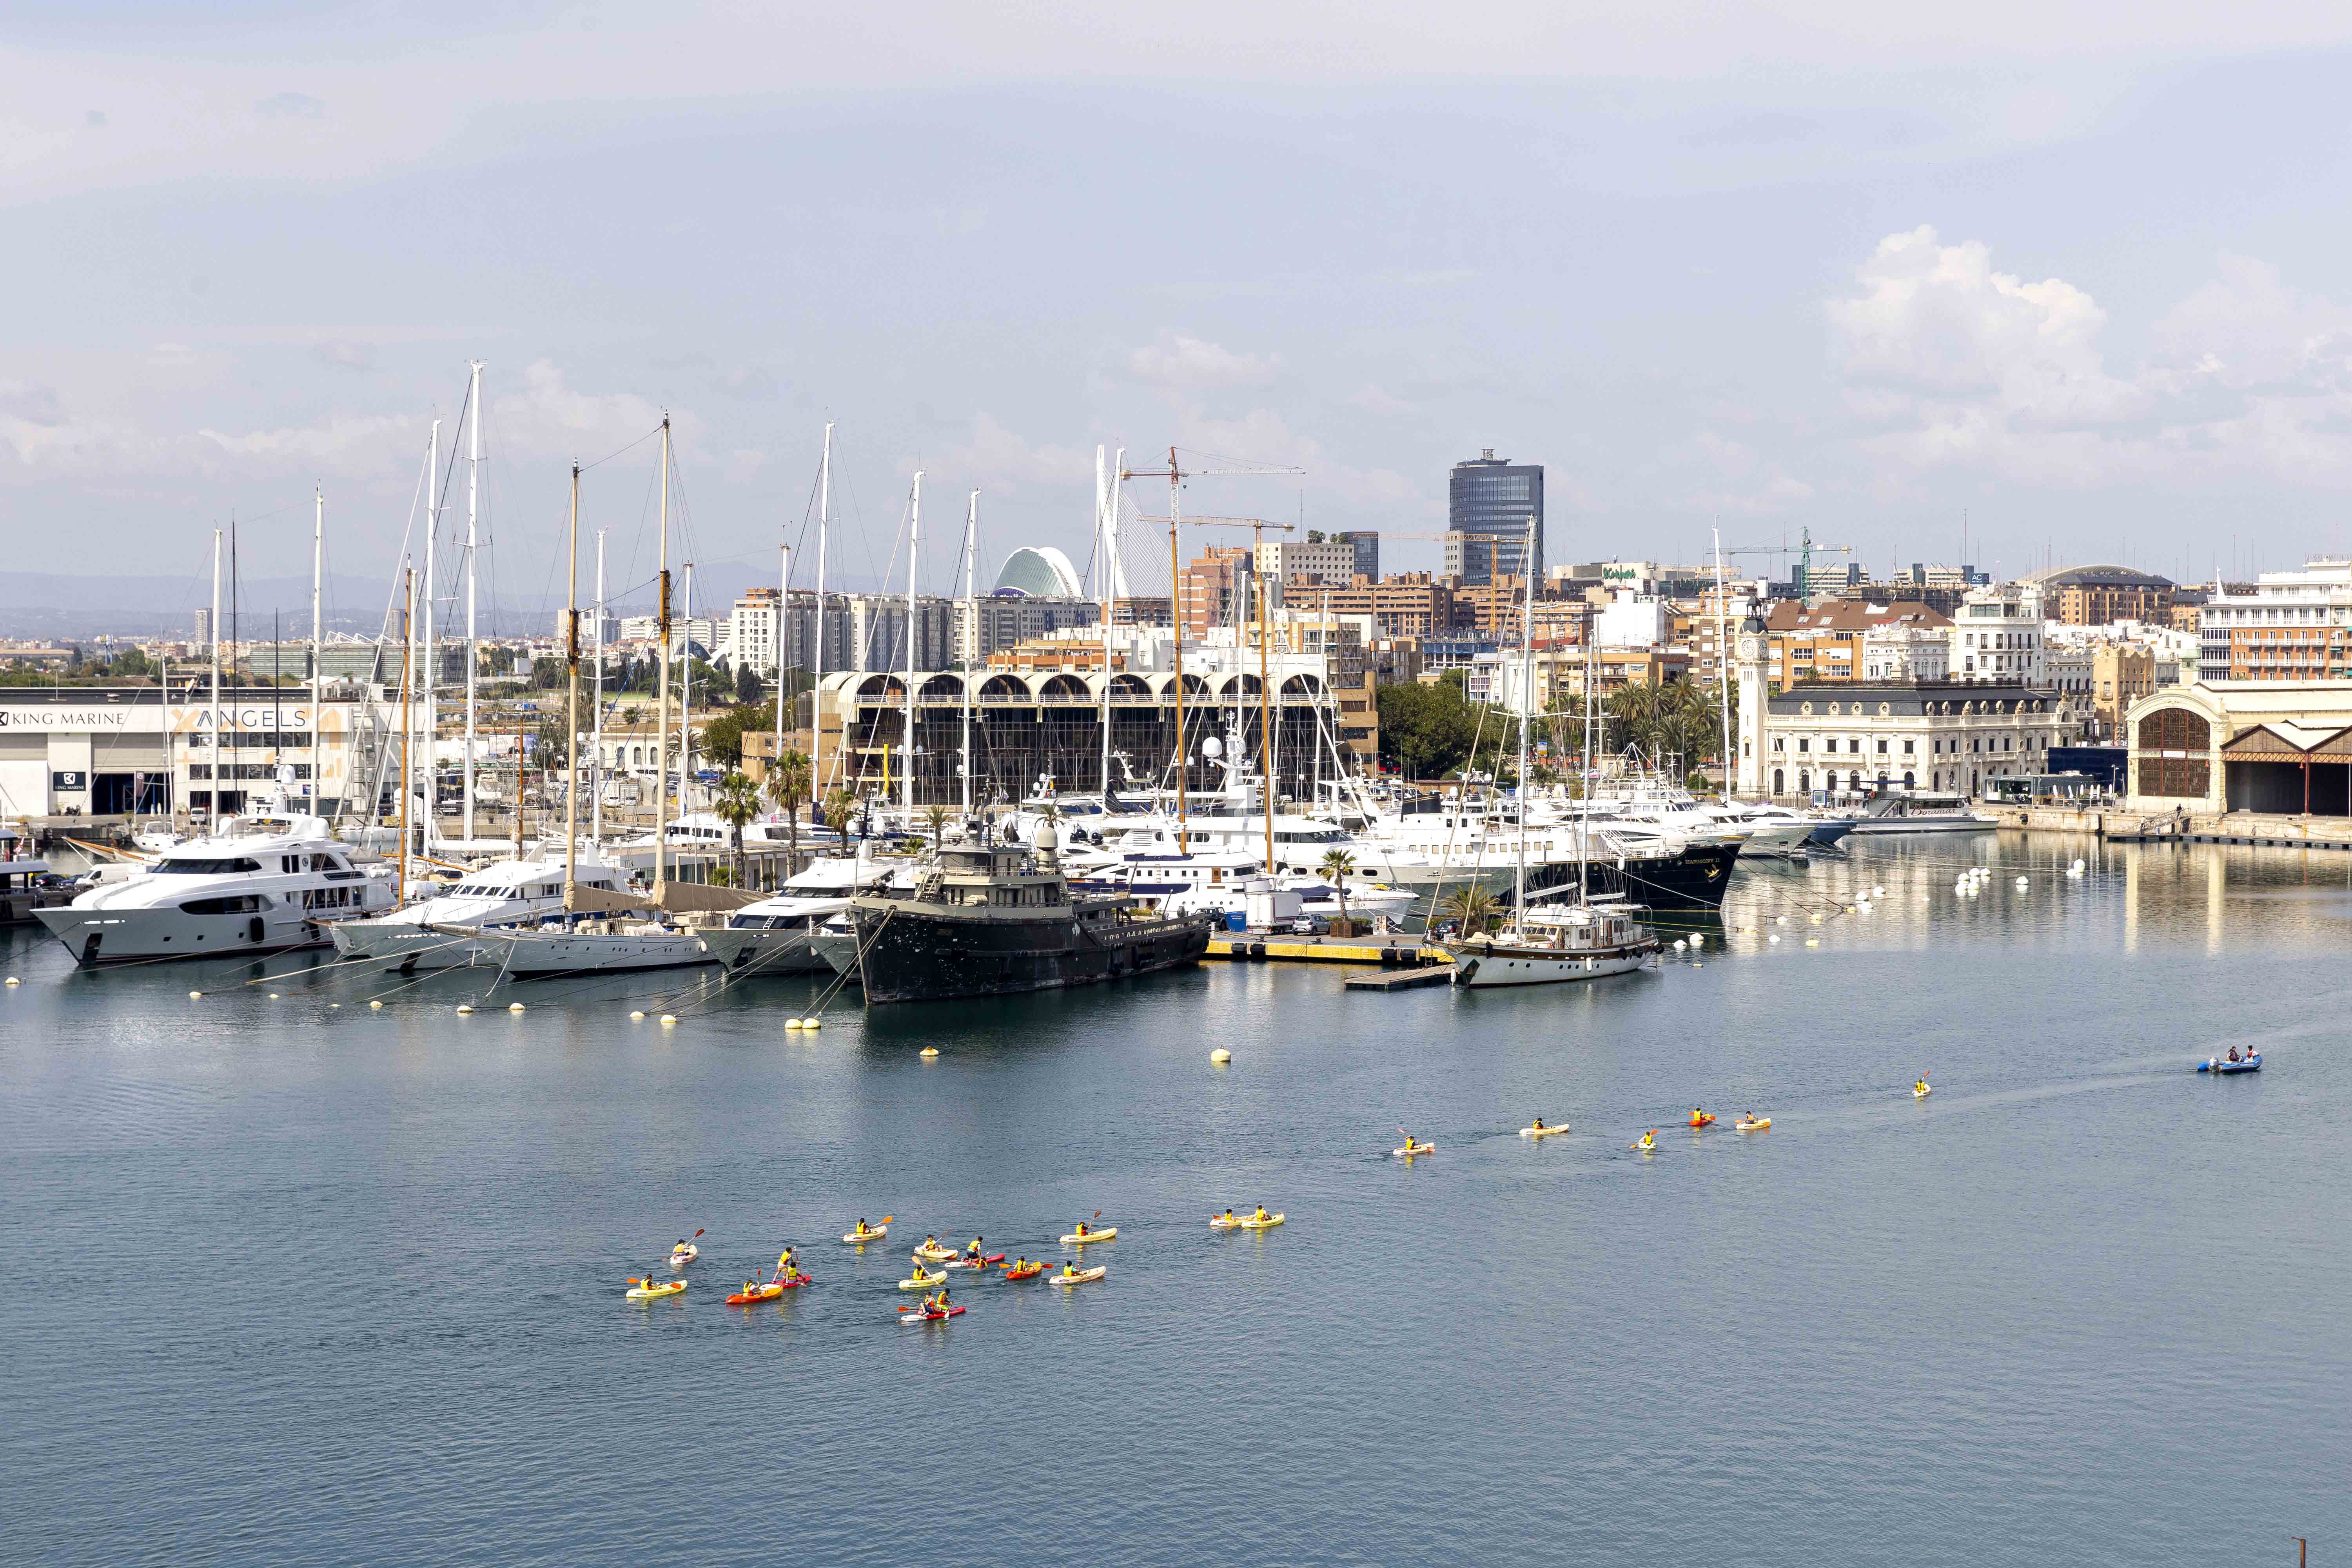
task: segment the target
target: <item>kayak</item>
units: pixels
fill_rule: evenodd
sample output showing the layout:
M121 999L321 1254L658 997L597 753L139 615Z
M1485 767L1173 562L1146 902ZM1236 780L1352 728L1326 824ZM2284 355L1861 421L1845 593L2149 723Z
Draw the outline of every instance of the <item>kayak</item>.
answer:
M626 1292L626 1299L634 1300L656 1299L683 1293L688 1287L688 1280L679 1280L672 1282L642 1285L633 1288Z
M1408 1158L1434 1151L1436 1146L1433 1144L1417 1144L1408 1147L1392 1150L1392 1156Z
M1655 1149L1654 1140L1646 1139L1628 1147L1633 1150L1647 1154L1654 1152Z
M732 1306L752 1304L779 1298L785 1287L780 1283L772 1282L755 1286L752 1289L729 1295L724 1300L724 1304Z
M1524 1128L1520 1130L1519 1135L1528 1138L1539 1139L1556 1134L1567 1132L1570 1129L1565 1123L1547 1126Z
M959 1255L954 1249L931 1244L926 1244L914 1249L912 1256L917 1260L943 1262L956 1258Z
M1107 1274L1107 1267L1098 1266L1073 1275L1056 1275L1053 1277L1055 1283L1070 1286L1099 1280Z
M942 1275L919 1273L914 1277L898 1282L898 1289L927 1289L935 1288L945 1282Z
M2262 1057L2257 1053L2247 1056L2237 1061L2231 1061L2225 1058L2210 1058L2197 1067L2196 1071L2219 1076L2257 1071L2261 1069Z
M1092 1242L1106 1241L1115 1238L1118 1232L1115 1226L1088 1231L1082 1235L1075 1233L1064 1236L1059 1238L1063 1245L1080 1246Z
M1284 1223L1284 1215L1277 1213L1260 1219L1254 1215L1229 1217L1223 1215L1213 1216L1210 1222L1211 1228L1223 1230L1268 1228Z
M861 1233L855 1232L844 1234L841 1239L845 1244L861 1245L880 1240L886 1237L888 1227L885 1226Z
M689 1244L685 1247L673 1251L669 1258L669 1267L674 1269L683 1268L698 1258L698 1247Z
M1042 1260L1019 1268L1008 1266L1003 1271L1003 1278L1007 1280L1020 1280L1033 1279L1043 1273L1046 1266Z
M1250 1229L1265 1229L1280 1226L1285 1223L1286 1215L1280 1213L1276 1213L1263 1219L1258 1219L1254 1216L1243 1218L1240 1222L1240 1228Z
M1915 1099L1924 1099L1932 1093L1932 1086L1915 1086L1913 1092Z
M950 1269L982 1269L1003 1261L1005 1255L1001 1252L978 1258L959 1258L948 1262L945 1267Z
M962 1305L951 1305L944 1310L916 1309L901 1311L898 1315L903 1325L932 1321L941 1321L963 1313L966 1310Z
M1689 1120L1687 1125L1695 1129L1713 1125L1717 1119L1713 1114L1696 1115Z
M1746 1132L1768 1130L1772 1124L1770 1117L1761 1119L1743 1120L1735 1123L1736 1131Z

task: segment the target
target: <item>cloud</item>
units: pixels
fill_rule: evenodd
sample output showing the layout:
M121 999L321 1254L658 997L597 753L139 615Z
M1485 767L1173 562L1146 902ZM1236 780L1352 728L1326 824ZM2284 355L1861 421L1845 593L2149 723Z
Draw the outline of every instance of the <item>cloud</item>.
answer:
M524 371L522 390L488 403L489 428L502 453L513 458L594 461L640 439L660 425L665 410L633 393L594 394L574 389L553 362L544 359L531 363ZM671 410L674 446L682 453L698 449L700 422L689 414Z
M238 465L240 471L250 473L381 473L385 461L417 422L411 418L392 416L336 416L319 424L230 435L208 428L197 434L222 452L250 461Z
M1379 416L1400 416L1415 412L1415 405L1393 395L1376 384L1368 384L1347 400L1353 405Z
M1094 455L1091 451L1058 445L1033 445L984 412L973 416L971 437L968 442L950 449L940 468L945 471L969 475L975 484L1017 495L1023 484L1087 487L1092 483Z
M1727 439L1710 429L1694 437L1671 456L1675 470L1692 472L1699 487L1685 496L1682 503L1693 512L1761 517L1781 514L1810 503L1816 496L1815 488L1768 459L1754 447Z
M348 342L322 342L312 345L311 357L320 363L339 369L357 371L371 371L376 368L373 353L365 345Z
M254 112L266 118L296 119L323 119L327 106L321 100L300 92L282 91L263 99L254 104Z
M1244 462L1297 467L1306 471L1297 478L1278 478L1271 482L1330 493L1358 507L1395 510L1415 501L1420 488L1403 475L1387 468L1358 468L1335 459L1318 439L1292 430L1278 411L1260 407L1236 418L1218 418L1197 406L1179 405L1180 445L1197 453L1218 453Z
M2032 283L1996 269L1982 242L1945 245L1927 226L1885 237L1856 272L1857 291L1827 306L1832 351L1861 450L1877 466L1876 488L1953 467L2029 484L2086 488L2114 481L2171 482L2249 474L2301 484L2336 482L2352 472L2352 309L2287 289L2273 268L2242 258L2222 258L2220 277L2185 299L2154 325L2155 355L2127 374L2109 368L2100 342L2108 317L2087 290L2059 278Z
M1135 349L1129 354L1129 373L1135 380L1161 387L1196 389L1265 384L1277 378L1281 363L1278 356L1237 353L1212 342L1181 333L1165 333L1157 343Z

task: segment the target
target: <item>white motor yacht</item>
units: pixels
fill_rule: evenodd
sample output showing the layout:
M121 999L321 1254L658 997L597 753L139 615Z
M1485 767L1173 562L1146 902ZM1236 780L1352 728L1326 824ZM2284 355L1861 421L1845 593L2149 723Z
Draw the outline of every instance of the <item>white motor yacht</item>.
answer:
M711 958L731 973L792 973L829 972L829 965L813 944L812 938L829 918L845 912L856 893L885 886L898 867L858 858L820 857L785 881L778 894L727 913L721 923L701 927L698 932Z
M453 934L454 930L537 922L541 917L563 911L564 863L559 858L507 859L467 872L455 885L386 915L339 922L332 929L333 942L341 957L377 960L404 971L461 967L501 961L505 950L485 944L478 936ZM623 879L611 868L583 856L576 869L580 888L620 892Z
M642 917L585 916L529 927L436 928L449 933L477 936L486 948L481 963L512 977L582 976L702 965L714 961L698 933Z
M1852 831L1855 836L1984 831L1998 827L1997 816L1974 812L1961 795L1945 792L1916 791L1909 793L1874 795L1853 823Z
M353 866L348 847L335 840L330 824L313 816L226 817L214 835L174 847L145 871L87 890L65 907L36 910L37 917L87 968L152 960L253 955L328 944L334 921L385 911L394 904L393 889L383 879Z

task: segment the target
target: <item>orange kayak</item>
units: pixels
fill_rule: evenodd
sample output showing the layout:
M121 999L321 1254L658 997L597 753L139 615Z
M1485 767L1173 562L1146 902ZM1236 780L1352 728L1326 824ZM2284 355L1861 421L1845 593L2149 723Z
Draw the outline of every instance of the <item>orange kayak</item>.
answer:
M1043 1261L1030 1264L1024 1268L1006 1267L1003 1271L1003 1277L1008 1280L1015 1280L1032 1279L1043 1273L1046 1266Z
M1713 1124L1717 1119L1713 1114L1694 1115L1689 1121L1688 1125L1696 1128Z

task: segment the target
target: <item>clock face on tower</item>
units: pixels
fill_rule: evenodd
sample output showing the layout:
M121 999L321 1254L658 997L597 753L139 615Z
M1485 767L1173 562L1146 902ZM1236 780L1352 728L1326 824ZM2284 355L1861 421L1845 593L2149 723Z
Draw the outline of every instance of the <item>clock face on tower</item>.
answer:
M1758 650L1757 640L1752 637L1742 637L1738 645L1740 657L1750 658L1755 657Z

